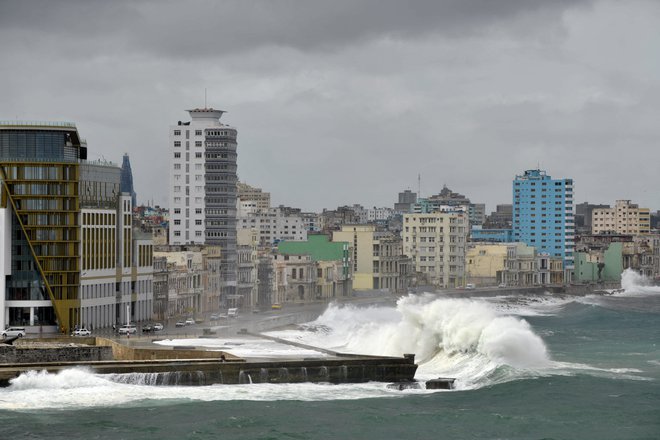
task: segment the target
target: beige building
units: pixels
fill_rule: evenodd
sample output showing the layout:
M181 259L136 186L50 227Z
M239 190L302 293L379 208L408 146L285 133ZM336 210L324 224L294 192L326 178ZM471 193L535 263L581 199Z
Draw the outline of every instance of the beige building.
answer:
M233 302L230 306L251 308L257 305L257 279L258 257L258 232L254 229L238 229L237 234L238 277L237 278L237 292Z
M409 259L404 256L401 238L390 233L376 232L376 225L343 225L339 231L333 231L332 242L348 242L352 252L351 258L353 275L353 289L358 290L386 289L392 292L407 290L409 282L410 264Z
M435 212L430 213L405 214L403 221L403 248L404 254L411 258L413 269L417 274L419 284L427 283L444 288L453 288L465 285L465 263L467 235L469 230L469 218L467 213L461 212Z
M264 192L261 188L253 187L245 183L238 182L237 185L239 203L247 203L247 206L253 207L257 210L266 210L270 208L271 202L270 193Z
M521 243L510 243L506 245L507 250L501 282L507 286L514 287L528 287L552 284L558 285L563 283L564 279L563 262L561 257L553 257L545 253L538 253L534 247Z
M592 233L597 234L611 232L622 234L631 234L635 235L642 234L646 234L650 232L650 210L647 208L639 208L638 204L634 204L629 200L617 200L614 208L606 208L594 209L592 213Z
M476 286L483 286L496 285L503 282L503 274L507 253L508 244L504 243L480 244L470 246L467 252L466 259L466 283L473 284Z

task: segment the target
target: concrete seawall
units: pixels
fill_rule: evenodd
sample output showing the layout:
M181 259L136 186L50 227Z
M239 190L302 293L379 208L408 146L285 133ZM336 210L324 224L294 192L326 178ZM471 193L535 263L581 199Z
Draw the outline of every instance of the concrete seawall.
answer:
M400 358L334 354L326 358L319 358L249 362L228 353L189 349L158 349L132 348L104 338L75 338L75 346L43 347L36 343L27 344L23 348L11 347L20 358L18 362L6 363L0 367L0 386L8 386L11 379L29 371L46 371L53 373L76 367L86 368L98 374L109 375L110 380L121 382L156 385L200 385L223 384L318 382L337 383L358 383L371 381L394 382L413 381L417 366L414 361L414 355L405 355ZM105 358L112 353L113 359L89 360L90 354L99 352ZM68 360L62 360L66 357L61 353L68 353ZM89 342L86 348L81 342Z

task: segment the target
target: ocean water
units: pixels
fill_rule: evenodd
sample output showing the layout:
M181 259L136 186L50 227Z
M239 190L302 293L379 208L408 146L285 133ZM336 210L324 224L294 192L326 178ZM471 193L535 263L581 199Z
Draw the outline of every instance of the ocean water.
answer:
M0 439L457 439L660 439L660 290L634 274L626 273L622 282L626 291L608 296L564 297L548 296L476 298L448 298L431 295L403 297L395 307L371 307L331 306L315 321L272 335L340 351L387 355L414 353L420 366L416 378L421 381L440 376L457 378L455 391L392 390L382 383L347 385L311 384L258 384L191 387L141 385L138 377L101 376L82 369L69 369L58 374L30 373L15 379L9 388L0 389ZM245 357L270 349L275 356L282 349L251 340L208 340L208 346L239 349Z

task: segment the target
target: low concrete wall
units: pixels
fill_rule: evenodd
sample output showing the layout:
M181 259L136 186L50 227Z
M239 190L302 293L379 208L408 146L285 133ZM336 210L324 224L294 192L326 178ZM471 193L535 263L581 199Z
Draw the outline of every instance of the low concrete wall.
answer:
M114 359L117 360L128 360L132 361L149 360L178 360L201 359L214 359L219 360L224 355L225 360L229 362L240 362L244 360L227 352L219 351L211 351L199 350L192 348L177 348L167 347L151 349L130 347L109 339L97 337L95 343L99 346L111 347Z
M39 346L22 345L12 346L4 345L0 345L0 364L15 364L48 363L66 362L72 360L84 362L95 361L106 361L113 360L113 355L110 347L85 346L37 347Z

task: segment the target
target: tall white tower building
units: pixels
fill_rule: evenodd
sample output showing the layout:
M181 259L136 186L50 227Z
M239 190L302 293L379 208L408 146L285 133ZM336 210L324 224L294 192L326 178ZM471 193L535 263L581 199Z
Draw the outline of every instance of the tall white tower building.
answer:
M177 125L171 126L169 139L172 162L170 185L170 222L169 241L170 245L201 244L221 246L222 294L221 301L225 301L235 294L236 278L236 203L237 169L237 129L219 122L224 111L209 108L188 110L192 120L188 122L179 121Z

